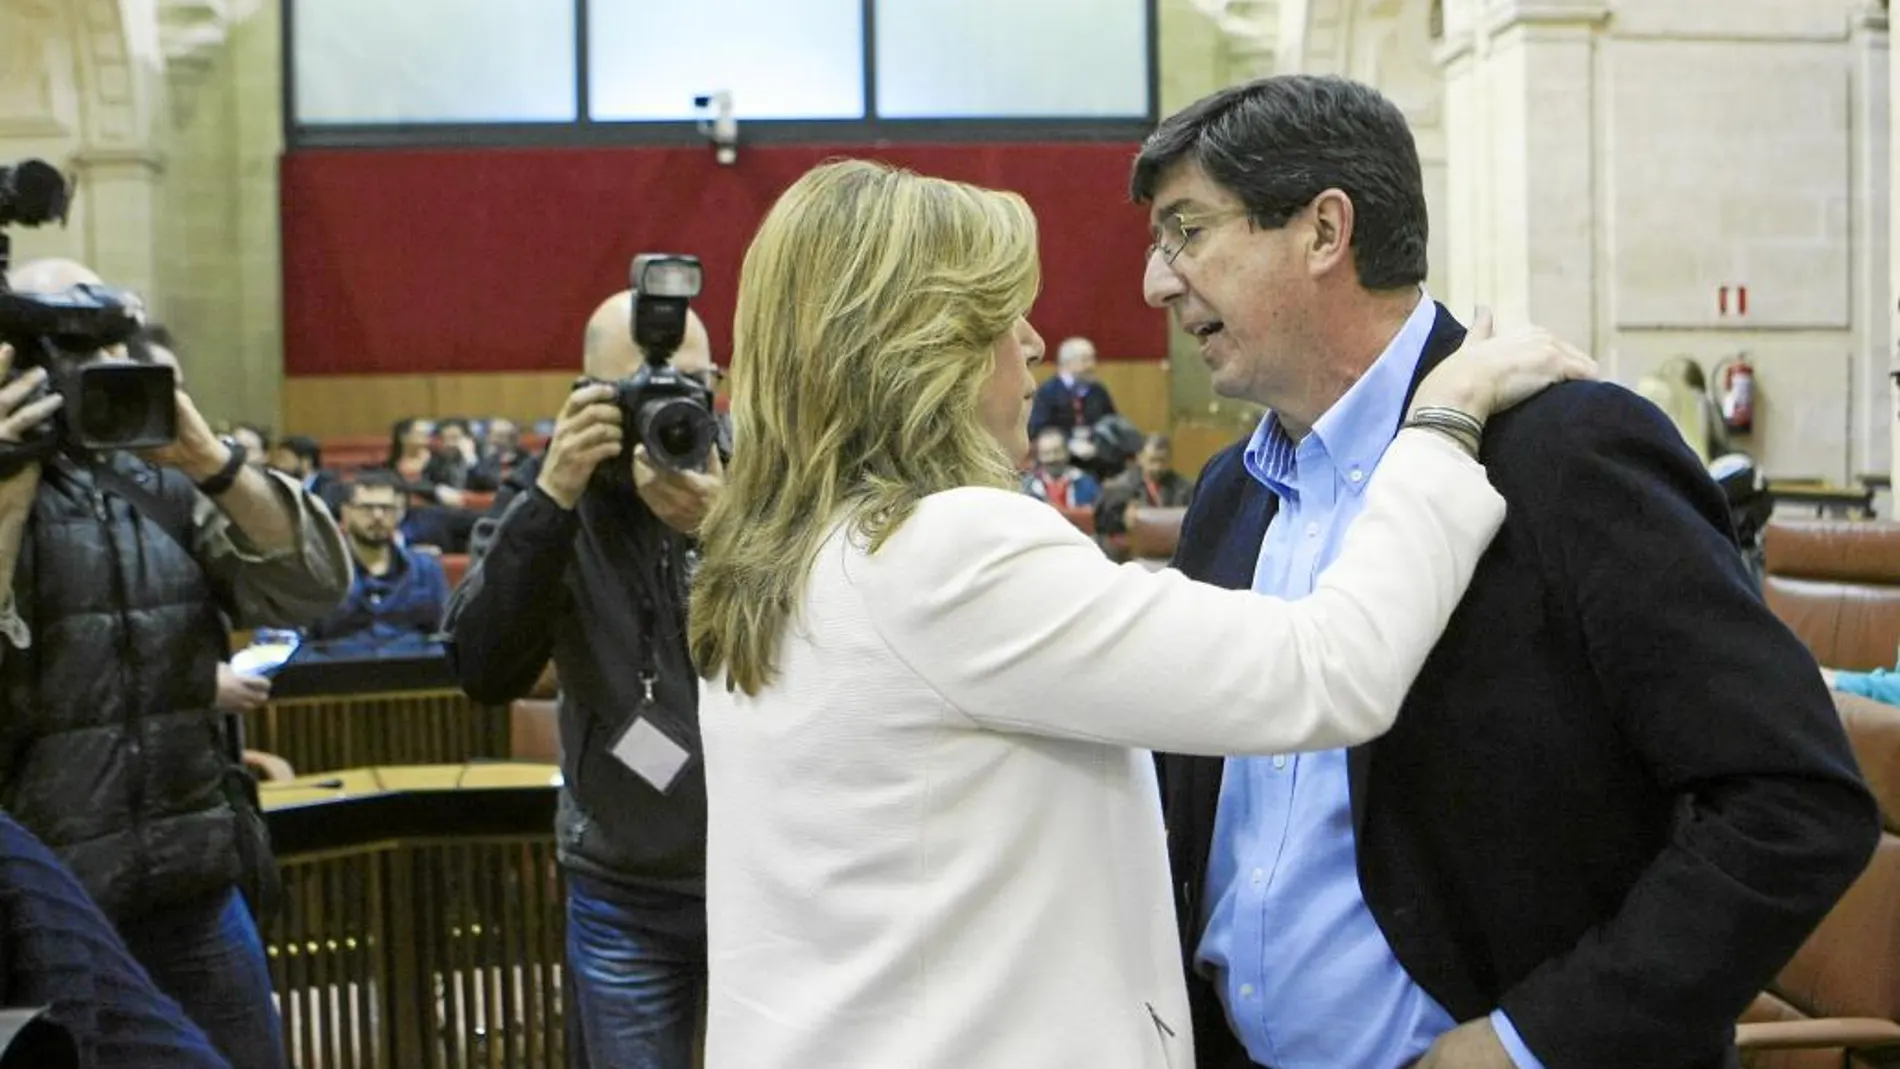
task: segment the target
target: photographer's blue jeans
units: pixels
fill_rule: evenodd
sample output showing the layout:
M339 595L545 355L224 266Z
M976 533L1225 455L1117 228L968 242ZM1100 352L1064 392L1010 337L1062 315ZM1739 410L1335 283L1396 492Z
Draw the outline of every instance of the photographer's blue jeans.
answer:
M282 1069L287 1063L279 1016L273 1001L271 983L261 938L239 891L235 887L197 903L155 911L118 926L126 944L160 990L174 999L236 1069Z
M579 1030L585 1041L587 1069L691 1069L707 983L704 897L613 887L569 871L567 911L567 962L573 973Z

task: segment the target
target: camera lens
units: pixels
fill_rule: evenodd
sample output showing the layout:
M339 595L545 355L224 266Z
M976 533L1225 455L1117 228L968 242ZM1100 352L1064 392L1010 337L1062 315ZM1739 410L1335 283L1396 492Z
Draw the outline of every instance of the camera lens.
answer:
M674 470L697 469L705 463L714 440L714 417L707 409L687 398L673 397L648 402L639 409L638 430L649 456L658 464Z
M95 449L145 448L166 443L175 437L175 403L173 399L173 377L169 368L102 364L79 368L62 391L68 396L64 414L82 446Z

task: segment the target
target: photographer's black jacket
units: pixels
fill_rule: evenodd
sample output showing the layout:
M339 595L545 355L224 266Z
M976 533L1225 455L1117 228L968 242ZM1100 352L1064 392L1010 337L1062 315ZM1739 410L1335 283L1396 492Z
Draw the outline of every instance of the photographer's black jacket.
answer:
M181 474L116 454L96 462L189 522L190 532L172 530L83 467L59 458L43 470L13 581L19 612L30 628L31 645L0 651L0 804L59 854L110 918L123 922L147 911L192 902L235 885L243 875L239 838L244 832L226 789L232 766L215 701L217 665L226 647L225 618L235 626L296 626L331 610L349 589L349 556L333 519L290 481L272 474L270 482L296 517L298 545L284 553L262 554Z
M521 493L509 503L490 544L450 601L445 620L454 670L463 688L477 701L501 703L526 695L551 655L559 674L562 788L557 833L562 864L592 876L618 883L700 892L704 887L705 793L697 717L697 683L684 640L687 541L664 526L633 493L591 487L575 510L564 510L538 488ZM617 760L610 749L641 708L643 667L650 663L656 677L649 719L693 757L664 795Z

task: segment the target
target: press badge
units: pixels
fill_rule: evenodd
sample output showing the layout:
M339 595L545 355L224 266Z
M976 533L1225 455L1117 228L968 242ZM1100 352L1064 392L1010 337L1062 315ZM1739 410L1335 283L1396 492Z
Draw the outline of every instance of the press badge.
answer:
M644 715L638 714L612 745L611 752L615 758L661 793L668 793L691 758L691 752L676 742ZM642 713L652 705L652 683L645 682L646 694L641 706Z

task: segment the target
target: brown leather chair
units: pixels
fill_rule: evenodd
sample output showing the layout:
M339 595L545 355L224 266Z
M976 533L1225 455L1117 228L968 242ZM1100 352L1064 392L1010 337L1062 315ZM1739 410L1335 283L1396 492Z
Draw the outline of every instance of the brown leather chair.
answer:
M1093 506L1070 508L1057 506L1058 510L1075 526L1085 534L1092 536L1095 532L1095 514Z
M1882 810L1883 834L1868 868L1745 1016L1737 1031L1746 1069L1825 1069L1900 1064L1900 709L1846 694L1835 696L1857 758Z
M1172 559L1178 544L1186 509L1182 507L1130 506L1126 516L1128 551L1130 560L1167 562Z
M1861 520L1776 520L1765 531L1766 574L1763 592L1770 609L1802 639L1822 666L1858 670L1895 666L1900 636L1900 522Z

